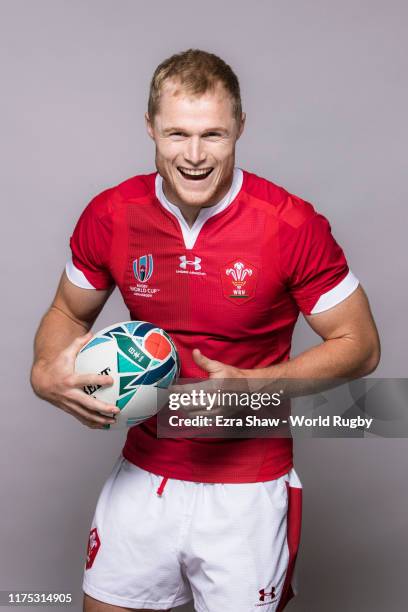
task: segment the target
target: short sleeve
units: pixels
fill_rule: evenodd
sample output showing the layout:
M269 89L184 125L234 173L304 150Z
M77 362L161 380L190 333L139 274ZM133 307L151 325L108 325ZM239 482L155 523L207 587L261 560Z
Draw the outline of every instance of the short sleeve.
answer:
M85 209L79 219L70 240L70 245L73 259L67 263L66 272L70 281L81 288L94 289L108 289L114 284L110 271L110 258L112 238L112 222L109 198L109 189L92 200Z
M288 228L282 242L282 257L288 289L303 315L316 314L333 307L348 297L358 286L358 280L349 269L344 253L333 237L329 223L323 215L315 213L296 228Z

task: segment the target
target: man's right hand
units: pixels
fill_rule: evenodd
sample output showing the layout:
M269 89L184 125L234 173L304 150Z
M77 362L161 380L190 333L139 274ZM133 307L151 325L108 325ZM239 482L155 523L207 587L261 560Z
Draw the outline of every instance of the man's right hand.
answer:
M73 416L89 428L100 429L105 425L116 423L112 416L120 412L117 407L97 399L85 393L82 388L89 385L109 386L113 384L113 379L110 375L90 374L75 374L75 363L76 357L81 348L91 339L92 334L88 333L77 338L66 348L50 361L40 359L34 363L31 375L31 382L34 392L41 398L53 404Z

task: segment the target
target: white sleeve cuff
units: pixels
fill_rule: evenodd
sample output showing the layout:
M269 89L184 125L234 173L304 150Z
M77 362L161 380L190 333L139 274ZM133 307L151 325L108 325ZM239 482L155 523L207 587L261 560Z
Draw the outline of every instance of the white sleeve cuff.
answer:
M358 280L350 270L347 275L340 283L320 297L313 308L310 314L317 314L325 311L335 306L344 300L356 290L359 284Z
M96 289L87 279L81 270L78 269L73 263L72 259L66 263L65 270L69 281L78 287L85 289Z

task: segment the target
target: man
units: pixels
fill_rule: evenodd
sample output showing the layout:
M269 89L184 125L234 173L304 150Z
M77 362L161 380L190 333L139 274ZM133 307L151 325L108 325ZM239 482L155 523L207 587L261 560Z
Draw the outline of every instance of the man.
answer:
M281 379L352 378L372 372L379 360L379 341L366 296L346 264L344 254L333 238L327 221L307 203L270 182L235 167L235 145L245 125L237 76L220 58L202 51L192 50L168 58L154 71L145 125L155 143L157 174L135 177L97 196L85 209L71 238L72 260L67 265L54 300L37 333L32 381L35 392L93 429L112 422L117 409L81 392L84 385L113 383L110 377L74 374L76 352L92 337L88 332L115 285L119 287L133 319L149 321L171 333L180 354L182 377ZM100 495L91 529L84 581L84 611L113 612L117 610L166 610L193 599L197 612L246 612L260 608L280 612L293 594L291 584L299 538L301 486L292 464L291 439L157 439L155 418L129 430L125 447ZM300 310L323 342L289 360L291 336ZM134 279L134 261L146 264L143 279ZM248 282L240 283L245 268Z

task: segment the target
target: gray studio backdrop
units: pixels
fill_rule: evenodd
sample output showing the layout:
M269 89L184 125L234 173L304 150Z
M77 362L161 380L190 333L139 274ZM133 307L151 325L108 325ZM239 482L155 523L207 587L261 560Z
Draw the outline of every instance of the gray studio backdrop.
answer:
M187 1L91 0L1 0L0 7L1 85L1 205L2 331L3 349L2 374L0 589L71 591L76 599L75 612L81 609L81 577L88 531L98 494L125 439L123 432L90 431L65 414L33 397L28 381L33 334L41 316L51 300L68 253L68 238L83 207L94 194L132 175L153 170L153 148L143 124L149 78L156 65L169 54L192 46L214 51L229 61L239 74L248 118L246 132L239 143L237 161L241 166L269 178L310 201L330 219L335 237L344 247L353 270L367 290L382 337L383 357L376 376L407 376L406 308L407 304L406 209L407 204L406 155L407 131L406 36L407 4L401 0L327 1L208 1L198 5ZM406 603L407 531L407 442L403 440L328 440L299 440L296 450L296 466L305 487L305 513L299 569L300 596L288 607L295 612L403 612ZM96 323L97 328L128 317L116 293ZM301 321L296 332L294 354L316 339Z

